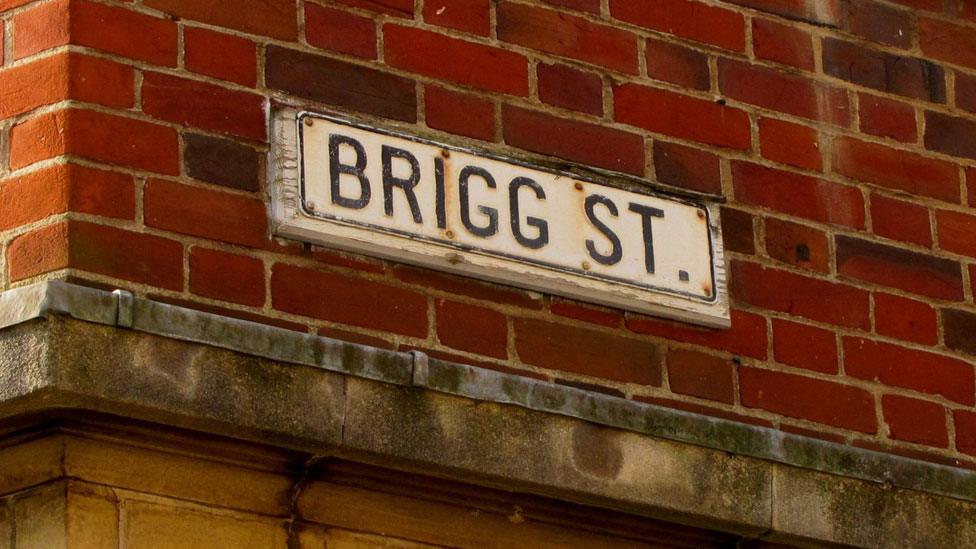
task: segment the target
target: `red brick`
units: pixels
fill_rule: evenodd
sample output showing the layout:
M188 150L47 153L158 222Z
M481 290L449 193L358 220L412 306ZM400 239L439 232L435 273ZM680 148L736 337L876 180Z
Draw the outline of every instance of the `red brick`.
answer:
M788 122L766 118L760 118L759 127L760 144L763 157L768 159L802 168L818 171L822 170L822 160L819 145L819 136L817 131L812 128Z
M267 140L265 123L264 100L262 96L223 88L215 85L157 73L146 72L144 76L142 91L143 111L151 116L163 120L219 133L225 133L259 141Z
M948 432L946 422L946 410L941 405L931 402L895 395L883 395L882 400L882 406L884 419L888 426L890 438L926 445L944 448L948 446Z
M520 358L523 362L552 370L564 371L588 376L644 385L660 386L662 382L662 352L656 345L638 339L622 337L598 331L559 324L533 319L514 319L516 349Z
M890 0L891 2L912 8L942 13L943 9L943 0Z
M730 293L735 300L766 309L826 323L865 330L870 329L869 292L849 286L764 267L754 263L733 260L730 276Z
M553 314L594 324L610 327L620 327L623 316L619 310L603 308L598 308L554 296L551 300L549 310Z
M846 89L821 84L815 81L801 76L788 74L774 69L750 65L743 62L723 58L719 60L719 87L721 92L731 98L764 108L813 120L844 126L849 125L850 113Z
M919 28L919 44L924 54L928 57L976 69L976 29L945 21L925 18L920 18L918 22Z
M927 247L932 247L932 235L928 209L923 206L875 194L871 194L871 207L872 229L875 234L884 237L917 244Z
M867 134L883 137L888 137L902 142L913 143L917 140L917 126L914 108L907 104L876 96L868 95L861 93L859 97L859 114L861 131Z
M940 312L944 329L944 339L946 346L951 349L972 355L976 355L976 313L965 310L953 309L944 309Z
M847 25L851 33L867 39L896 47L907 48L911 47L913 31L913 19L908 11L895 9L876 2L853 2L848 4L847 17Z
M416 84L412 80L366 67L275 45L265 47L265 80L268 87L310 100L357 111L402 121L416 122L417 112ZM451 71L459 70L457 66L452 66ZM343 82L337 87L336 82Z
M668 373L670 389L675 393L732 404L734 399L734 366L730 360L693 351L678 349L671 349L667 355Z
M306 39L310 45L321 48L368 59L377 59L377 36L376 23L371 19L343 11L306 2L305 9Z
M423 30L387 24L384 28L385 61L391 66L459 84L496 92L522 96L528 96L528 61L520 54L492 47L456 39Z
M815 65L812 39L810 34L794 25L789 25L766 19L756 18L752 20L753 46L756 55L759 59L763 59L796 67L807 70L813 70Z
M685 47L681 45L648 38L646 42L645 54L646 68L649 77L678 85L683 87L701 90L709 90L711 85L707 54Z
M266 210L263 201L223 192L200 188L164 180L150 180L146 186L144 193L145 222L149 226L208 239L259 248L268 247Z
M134 105L135 74L133 68L105 59L72 53L68 57L69 74L68 95L71 99L113 107L119 107L128 108Z
M87 110L67 109L45 114L28 120L12 128L11 135L10 163L13 168L23 167L38 161L65 154L72 154L93 160L167 174L179 173L178 156L178 138L176 130L146 122Z
M954 413L954 419L956 435L956 446L959 451L968 454L976 456L976 413L965 410L956 410Z
M70 40L72 44L85 46L133 59L164 66L176 66L177 56L178 30L175 23L167 19L154 17L121 8L112 7L81 0L70 0ZM225 6L215 11L221 13L232 13ZM198 2L180 2L189 5Z
M741 401L744 406L762 409L785 416L808 420L827 425L867 433L874 433L878 430L874 399L871 394L859 388L817 379L748 367L739 369Z
M865 221L863 197L860 190L854 187L735 160L732 164L733 182L736 199L744 203L767 207L780 212L816 221L854 228L863 228Z
M809 269L825 273L830 271L830 253L827 235L823 231L806 226L773 218L765 218L765 244L768 255L772 258L797 267Z
M10 244L7 251L7 270L10 281L16 281L65 268L69 265L68 240L68 231L66 222L54 225L50 225L16 237Z
M614 18L650 29L709 44L733 51L745 51L745 21L741 14L731 10L692 0L611 0L610 7L611 14Z
M12 9L21 6L30 2L32 0L0 0L0 11L4 11Z
M976 168L966 168L966 182L968 201L969 205L976 208Z
M275 309L285 312L355 326L400 334L411 337L426 338L428 329L427 310L427 301L424 296L415 292L372 281L284 264L276 264L272 270L271 285L272 302Z
M976 216L966 214L961 212L945 210L936 210L935 215L940 248L944 250L976 258Z
M899 339L905 341L929 345L935 345L938 339L937 328L937 318L935 310L926 303L898 296L878 292L874 294L875 328L878 334Z
M602 80L598 75L577 70L564 65L539 63L537 70L538 96L541 101L548 104L600 116L603 112L603 85Z
M723 243L726 250L751 255L755 254L755 239L754 216L747 212L725 206L721 210L721 214L723 238Z
M263 263L260 259L195 246L190 250L189 265L189 288L194 294L214 299L233 302L260 308L265 303L265 280Z
M634 84L623 84L614 87L615 117L617 121L643 128L650 131L707 144L748 151L751 145L751 130L748 115L743 111L710 101Z
M721 195L722 191L721 183L720 162L716 155L700 149L662 141L655 141L653 150L656 178L661 182L696 191Z
M941 113L929 111L925 113L925 129L924 142L927 149L955 156L971 159L976 159L976 121L965 118L951 116Z
M962 274L960 266L957 262L903 249L842 235L835 236L836 250L837 270L840 275L939 299L960 300L963 296Z
M946 94L944 69L932 62L927 60L896 55L867 48L858 44L827 37L823 42L823 71L827 74L858 85L911 98L940 103L946 103Z
M68 0L52 0L37 5L17 14L12 18L13 32L11 36L13 47L12 53L14 59L20 59L48 49L68 44L70 35Z
M804 21L829 26L838 26L842 20L842 12L839 0L726 0L727 2L782 16L786 18Z
M955 71L955 98L956 106L964 110L971 112L976 112L976 75L967 74L959 71Z
M814 371L834 374L838 372L838 351L834 333L823 329L778 319L772 319L774 356L778 362Z
M639 69L637 39L634 34L614 27L597 24L581 18L550 10L502 1L497 6L497 35L500 40L556 55L568 57L630 74L637 74Z
M588 12L594 14L599 14L601 10L600 0L542 0L546 3L551 5L558 6L579 11Z
M484 36L488 36L490 31L490 19L489 0L431 0L424 3L423 16L426 23L437 25Z
M473 305L451 301L441 298L436 301L437 329L438 338L441 343L453 348L482 355L503 359L508 358L507 343L508 326L505 315L496 311Z
M425 102L426 122L429 127L486 141L494 141L495 133L495 107L493 103L474 96L460 93L433 86L426 86L425 91Z
M644 139L639 135L596 124L591 124L554 117L548 114L532 111L505 104L502 109L503 133L507 144L534 152L559 157L589 165L639 175L644 174Z
M186 68L193 72L251 87L255 86L257 75L257 56L255 43L246 39L206 29L191 27L184 27L184 60ZM221 52L216 56L214 52Z
M836 172L847 177L899 190L952 202L958 202L960 197L958 168L954 165L944 161L923 157L913 153L877 144L860 141L849 137L840 137L834 140L833 153L833 167Z
M382 261L362 256L321 247L314 245L310 245L310 254L313 259L322 263L363 272L379 273L385 273L385 265Z
M409 284L422 286L451 294L461 295L496 304L510 305L535 310L541 310L543 305L541 297L519 290L511 289L477 281L471 279L403 265L397 265L393 271L396 278Z
M850 376L879 382L885 385L904 388L924 393L939 395L964 405L973 405L975 388L973 364L948 357L855 337L845 337L843 341L845 372Z
M68 67L66 54L46 58L30 63L0 70L0 118L7 118L67 99Z
M767 340L766 321L763 317L743 311L732 309L731 314L731 328L718 330L692 327L686 324L633 315L626 318L626 327L635 332L707 347L757 359L765 359L767 355Z
M289 0L264 0L256 3L249 0L144 0L145 5L185 19L195 20L212 25L285 40L293 40L297 38L298 21L296 3Z
M337 0L339 3L363 9L395 16L409 18L413 17L414 7L414 0Z

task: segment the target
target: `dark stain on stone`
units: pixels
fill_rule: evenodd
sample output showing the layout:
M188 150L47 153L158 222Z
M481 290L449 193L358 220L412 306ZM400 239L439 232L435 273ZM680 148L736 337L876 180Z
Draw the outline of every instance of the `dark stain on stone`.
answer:
M619 441L619 434L614 431L588 424L582 424L573 430L573 462L577 469L589 475L603 478L612 479L619 475L623 462L623 457Z

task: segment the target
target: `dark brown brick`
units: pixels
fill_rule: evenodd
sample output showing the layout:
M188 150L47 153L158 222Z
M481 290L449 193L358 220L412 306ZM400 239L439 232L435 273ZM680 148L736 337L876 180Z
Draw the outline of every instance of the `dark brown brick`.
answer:
M722 194L719 158L713 154L699 149L657 140L654 144L654 161L658 180L665 183L705 193Z
M190 177L223 186L248 191L255 192L259 190L260 161L258 152L253 148L227 140L198 134L184 134L184 157L187 173Z
M603 112L603 86L601 78L596 74L580 71L566 65L540 63L537 68L539 99L545 103L600 116Z
M436 302L437 332L440 342L453 348L502 359L507 359L507 337L508 329L505 315L493 310L473 305L438 298Z
M952 349L976 355L976 313L968 311L952 309L947 309L942 311L942 320L944 328L945 340L946 345Z
M946 102L945 83L945 76L942 68L929 61L872 50L856 44L832 38L828 38L823 41L823 56L824 72L847 81L874 89L908 97L940 103Z
M673 392L732 404L734 396L734 367L731 360L693 351L680 349L673 349L668 352L667 358L670 388Z
M924 139L926 148L951 155L976 159L976 122L935 112L925 112L926 130Z
M913 21L909 11L896 9L876 2L857 1L847 3L847 21L850 32L869 40L897 47L907 48L911 46L913 31Z
M723 206L721 213L723 236L723 243L726 250L736 252L748 254L755 254L754 220L754 216L747 212Z
M266 51L265 79L268 87L311 100L402 121L416 122L417 101L414 81L362 66L285 48L271 44Z
M940 299L959 300L963 295L962 271L959 263L949 260L842 235L837 235L836 240L837 270L841 275Z

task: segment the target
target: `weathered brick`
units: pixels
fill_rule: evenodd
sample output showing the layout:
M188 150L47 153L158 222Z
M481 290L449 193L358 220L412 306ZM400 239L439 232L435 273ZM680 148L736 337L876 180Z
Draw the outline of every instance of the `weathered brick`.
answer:
M451 294L462 295L492 303L510 305L536 310L541 310L543 305L541 297L524 291L476 281L468 278L398 264L393 270L394 275L400 280L409 284L419 285Z
M917 140L917 125L914 108L910 105L885 98L861 93L859 97L859 108L860 130L867 134L883 137L888 137L902 142L913 143Z
M976 168L968 168L965 173L966 185L969 206L976 207Z
M258 141L267 140L265 121L265 101L262 96L228 89L206 83L147 71L144 75L142 90L142 108L145 113L158 119L215 132L231 134Z
M65 268L69 266L68 237L68 231L67 222L53 225L49 225L18 236L10 243L7 250L6 265L8 276L11 281L17 281L41 274Z
M814 129L806 126L769 118L761 118L759 122L759 132L761 152L764 158L806 169L818 171L822 170L822 161L819 143L819 133Z
M68 77L67 56L56 56L46 58L27 64L0 70L0 118L10 118L15 115L27 112L42 106L65 100L68 94L66 88Z
M876 194L871 194L871 207L872 231L879 236L917 244L927 247L932 247L932 234L928 209L916 204Z
M926 56L939 60L972 68L976 68L976 32L973 28L942 20L923 18L919 18L919 45Z
M288 321L266 315L203 303L195 299L180 299L158 294L148 294L147 298L164 303L209 313L268 325L290 330L301 333L309 333L309 327L304 324Z
M755 53L758 58L776 62L808 70L813 70L815 66L813 43L810 34L795 26L781 23L770 19L754 18L752 22L753 46Z
M899 387L929 394L940 395L955 402L970 406L974 405L974 392L975 388L973 364L962 360L856 337L845 337L843 341L845 373L854 377L876 381L889 386Z
M184 153L184 161L187 173L190 177L211 183L241 190L255 192L259 190L259 181L260 165L259 154L253 148L224 139L199 134L185 133L183 139L185 144Z
M265 80L268 87L307 99L388 118L410 122L416 122L417 101L415 85L411 80L370 68L274 45L266 47ZM335 82L343 82L338 87Z
M863 38L884 44L902 48L907 48L911 47L914 30L913 19L908 11L895 9L886 5L875 2L851 2L846 5L847 11L847 26L850 32Z
M961 212L946 210L936 210L935 216L940 248L944 250L976 258L976 216Z
M792 19L830 26L838 26L842 20L842 12L840 2L836 0L725 0L730 3L759 10Z
M744 17L739 13L722 7L710 5L694 0L654 0L650 1L630 0L610 0L610 14L617 19L654 30L671 34L684 38L709 44L733 51L743 51L745 47L745 26Z
M272 304L276 310L354 326L390 332L413 337L426 338L428 327L426 298L419 293L367 280L285 264L278 264L273 267L271 281Z
M134 105L135 89L135 73L133 68L105 59L74 53L68 53L68 98L98 104L105 106L129 108Z
M486 141L494 141L496 128L495 119L495 105L491 102L472 95L463 94L434 86L426 86L425 91L425 108L426 122L429 127Z
M628 31L591 22L585 19L546 9L504 1L497 4L497 35L500 40L556 55L567 57L630 74L638 74L638 58L637 37Z
M730 292L733 299L769 310L836 325L866 330L870 329L869 298L868 292L849 286L764 267L752 262L733 261L730 276Z
M265 303L265 280L263 263L260 259L195 246L190 250L189 263L189 289L196 295L258 307Z
M172 15L213 25L284 40L293 40L297 38L298 22L296 4L288 0L263 0L257 3L246 0L145 0L144 4L149 7L160 10Z
M747 151L751 145L751 132L748 115L743 111L710 101L634 84L623 84L614 87L615 120L642 128L650 131L712 145Z
M376 273L381 273L385 272L385 265L383 261L354 254L343 252L314 245L309 246L309 253L314 260L330 265L358 271Z
M71 154L98 161L166 174L178 174L178 133L170 128L146 122L88 110L66 109L43 114L14 126L11 132L9 157L11 166L15 168L23 167L38 161L66 154Z
M843 88L831 86L797 75L789 74L769 68L750 65L744 62L724 58L719 60L719 88L721 92L731 98L764 108L813 120L844 126L849 125L850 113L847 91Z
M955 71L955 96L956 106L964 110L971 112L976 112L976 75L969 74L958 71Z
M825 73L862 86L907 97L940 103L944 103L946 99L945 76L941 67L929 61L874 50L849 42L827 37L823 42L823 64Z
M612 380L645 385L659 386L662 382L662 367L663 353L659 347L649 342L588 329L553 323L544 320L530 319L514 319L514 325L516 349L520 358L523 362L545 368Z
M816 221L855 228L864 228L865 218L863 198L860 190L854 187L774 169L755 164L735 160L732 164L733 182L736 199L744 203L770 208L776 211Z
M928 158L906 151L847 137L841 137L834 140L833 153L833 167L836 172L847 177L899 190L952 202L958 202L960 193L958 167L945 161Z
M936 112L927 111L925 115L925 130L924 141L927 149L955 156L972 159L976 159L976 121Z
M875 413L875 402L872 395L860 388L802 376L748 367L743 367L739 371L741 403L746 407L762 409L782 415L866 433L875 433L877 429L877 419Z
M415 2L412 0L337 0L339 3L363 9L398 17L402 17L411 18L413 15Z
M603 86L602 79L597 74L580 71L566 65L539 63L537 67L537 82L539 99L545 103L599 116L603 114Z
M878 334L925 345L936 345L938 338L936 312L931 306L923 302L889 294L877 292L874 297L875 328Z
M503 134L507 143L533 152L555 156L586 164L623 172L640 175L644 174L644 139L639 135L599 125L558 118L544 113L504 104L502 111Z
M710 73L707 55L701 52L678 44L652 39L647 39L645 49L646 70L649 77L678 85L683 87L701 90L709 90L711 86Z
M438 338L441 343L453 348L496 358L504 359L508 358L507 343L508 327L505 315L499 312L479 306L456 302L441 298L436 300L437 330Z
M839 234L835 237L836 247L837 271L842 276L874 283L933 298L952 300L960 300L963 296L962 273L959 263L941 258Z
M190 71L252 87L256 85L257 71L257 56L255 43L247 39L206 29L193 27L184 27L184 61L186 68ZM220 55L213 54L220 51Z
M552 5L589 13L599 14L601 9L601 0L542 0L546 3Z
M144 193L145 224L152 227L224 242L259 248L270 246L267 231L267 217L264 202L260 200L214 190L204 189L165 180L152 180L147 183Z
M553 314L594 324L610 327L620 327L623 316L622 312L615 309L601 308L553 296L550 302L549 311Z
M712 153L696 148L663 141L655 141L653 151L656 177L661 182L696 191L721 195L722 192L720 159Z
M320 6L316 4L305 3L305 28L306 40L310 45L321 48L368 59L377 59L377 33L376 24L372 19L329 7Z
M734 398L734 366L730 360L694 351L679 349L670 349L667 355L667 362L669 385L672 392L731 404Z
M176 24L168 19L149 16L126 9L108 6L82 0L72 0L68 3L71 44L86 46L125 57L153 64L174 67L177 61L178 32ZM232 11L220 8L215 13L232 13Z
M941 313L942 322L944 330L945 343L947 347L976 356L976 313L970 311L955 309L944 309Z
M826 273L830 271L830 253L827 235L823 231L804 225L772 218L765 218L765 244L768 255L772 258L797 267L804 268Z
M773 334L773 351L775 359L779 362L814 371L825 373L837 373L839 367L838 352L835 335L830 331L803 324L773 318L772 322Z
M956 436L956 446L959 451L968 454L976 456L976 413L966 410L957 410L953 411Z
M944 407L936 403L916 399L897 395L883 395L882 400L882 406L885 423L888 425L890 437L899 440L943 448L948 447L948 432L946 422L946 411Z
M384 38L385 60L389 65L409 71L485 90L520 96L528 96L528 62L524 55L494 47L449 37L420 29L388 24L383 27Z
M748 212L723 205L721 211L723 242L724 246L727 251L749 254L755 254L755 239L754 216Z
M437 0L424 3L423 10L424 22L484 36L488 36L490 32L490 13L489 0Z
M13 59L20 59L48 49L64 45L69 42L70 30L68 0L54 0L38 4L16 14L11 18L13 31L10 37L13 45L12 55Z
M629 315L626 320L626 327L635 332L707 347L757 359L765 359L767 354L767 338L766 321L763 317L740 310L731 309L731 328L719 330L692 327L685 323L672 322L638 315Z

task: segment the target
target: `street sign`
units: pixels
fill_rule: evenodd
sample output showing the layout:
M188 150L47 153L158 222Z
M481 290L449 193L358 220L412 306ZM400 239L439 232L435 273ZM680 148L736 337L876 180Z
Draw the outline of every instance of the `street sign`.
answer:
M581 176L324 115L281 108L275 115L271 163L272 218L276 235L592 302L713 326L729 326L724 264L717 206L692 199L666 195L630 181L616 182Z

